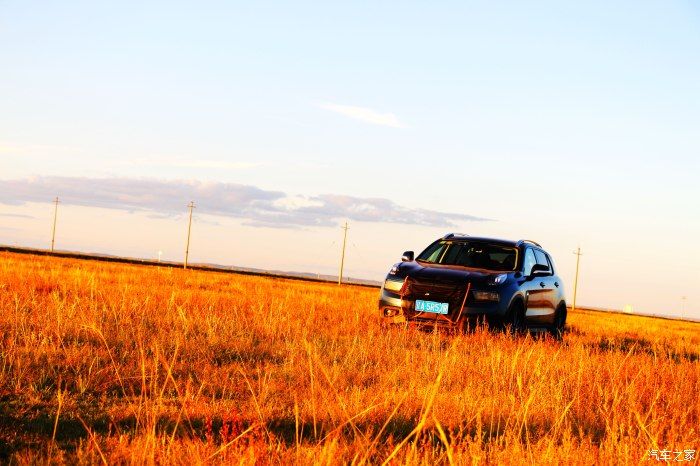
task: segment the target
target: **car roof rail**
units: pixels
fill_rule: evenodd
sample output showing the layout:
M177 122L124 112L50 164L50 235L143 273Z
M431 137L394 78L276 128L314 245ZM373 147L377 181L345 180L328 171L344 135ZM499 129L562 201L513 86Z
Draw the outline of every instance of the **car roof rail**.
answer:
M469 236L469 235L461 233L448 233L442 237L443 240L455 237L456 236Z
M520 246L524 243L529 243L541 248L542 246L538 243L534 241L526 239L520 239L516 244L516 246Z

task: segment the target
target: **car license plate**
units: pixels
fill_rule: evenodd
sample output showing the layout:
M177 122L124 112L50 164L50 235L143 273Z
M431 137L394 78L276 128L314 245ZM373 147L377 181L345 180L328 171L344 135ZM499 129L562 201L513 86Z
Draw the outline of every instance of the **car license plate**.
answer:
M416 300L415 305L415 311L426 312L441 314L448 314L448 303L444 303L429 301L420 300Z

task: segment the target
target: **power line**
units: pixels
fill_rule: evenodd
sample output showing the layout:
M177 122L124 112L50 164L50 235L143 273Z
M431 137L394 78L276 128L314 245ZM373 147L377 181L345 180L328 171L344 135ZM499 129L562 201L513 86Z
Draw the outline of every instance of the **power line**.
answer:
M189 218L187 238L185 254L184 265L184 269L187 269L190 241L191 233L192 217L193 209L195 208L194 201L192 201L188 204L189 212Z
M685 304L687 297L688 296L681 296L681 317L685 318Z
M365 257L361 250L357 245L357 244L351 241L351 245L356 249L354 249L359 259L363 264L367 264L368 262L365 258Z
M317 270L325 269L329 261L329 253L333 252L338 243L336 240L329 243L325 243L325 248L318 248L317 251L316 260L314 263L314 267L316 267L316 275L320 278L321 273Z

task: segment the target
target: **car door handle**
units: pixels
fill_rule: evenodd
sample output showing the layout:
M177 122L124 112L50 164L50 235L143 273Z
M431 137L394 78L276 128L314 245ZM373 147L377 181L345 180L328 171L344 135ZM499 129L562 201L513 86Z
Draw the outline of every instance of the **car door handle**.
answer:
M558 282L554 282L555 287L559 287L559 283Z
M540 285L543 289L545 287L545 283L544 282L540 282Z

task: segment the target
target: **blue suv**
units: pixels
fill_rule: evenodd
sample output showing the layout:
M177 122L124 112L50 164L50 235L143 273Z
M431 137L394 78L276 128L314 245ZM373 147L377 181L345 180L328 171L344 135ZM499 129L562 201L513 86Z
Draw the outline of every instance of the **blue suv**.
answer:
M383 323L402 323L425 327L440 327L463 330L483 320L491 327L501 327L513 333L522 333L531 328L547 329L557 338L561 337L565 327L567 311L562 280L558 277L551 257L538 243L529 240L511 241L487 238L471 237L467 235L450 233L434 242L415 258L413 251L405 251L401 261L391 268L381 289L379 303L379 310Z

